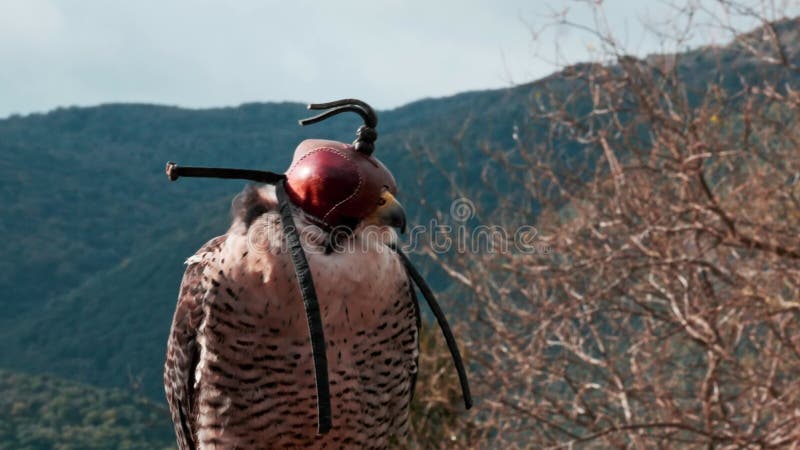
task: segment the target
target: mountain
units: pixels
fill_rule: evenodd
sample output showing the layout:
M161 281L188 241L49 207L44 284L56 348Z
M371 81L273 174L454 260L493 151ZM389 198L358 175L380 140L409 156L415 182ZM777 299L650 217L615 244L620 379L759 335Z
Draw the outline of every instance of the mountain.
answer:
M4 205L0 228L5 243L0 250L0 305L5 313L0 320L0 338L5 344L0 357L0 367L36 373L47 373L102 387L134 387L150 398L162 399L161 374L166 339L185 259L207 240L226 231L230 201L245 185L239 181L183 180L169 184L163 172L167 159L183 164L285 170L295 146L304 138L315 137L351 141L359 119L343 116L304 129L295 122L309 115L301 103L258 103L236 107L198 110L139 104L115 104L84 108L62 108L46 114L14 116L0 121L0 196ZM376 155L394 172L410 216L423 223L437 210L447 211L452 199L451 182L478 187L482 169L488 164L482 146L508 150L515 145L512 135L516 129L530 142L549 138L547 124L530 119L529 109L537 93L582 94L580 82L570 78L570 67L545 79L506 89L465 93L446 98L421 100L391 111L381 111ZM742 55L737 41L727 46L702 48L679 55L656 55L649 58L673 60L692 81L687 96L696 100L709 81L722 81L732 91L769 73L770 66ZM490 208L497 196L520 196L507 181L499 178L500 193L481 193L480 203ZM795 20L775 24L782 36L796 36L800 24ZM441 163L439 168L411 150L425 148ZM444 276L432 274L439 290L447 287ZM796 40L784 50L796 59ZM566 145L560 157L568 159L574 150Z

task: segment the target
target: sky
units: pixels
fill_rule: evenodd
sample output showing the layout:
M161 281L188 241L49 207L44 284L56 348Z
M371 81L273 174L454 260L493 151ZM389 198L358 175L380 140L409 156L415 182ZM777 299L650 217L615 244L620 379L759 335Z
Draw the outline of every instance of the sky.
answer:
M562 27L537 31L551 20L552 13L566 11L570 21L591 26L595 17L586 2L561 1L485 0L331 1L213 0L0 0L0 117L48 111L56 107L121 102L145 102L196 108L236 105L247 102L284 101L316 102L356 96L383 110L423 98L447 96L464 91L507 87L545 77L562 65L596 58L597 44L590 35ZM607 23L631 53L644 54L662 50L658 40L644 30L673 12L663 0L602 1ZM726 37L711 32L693 37L692 43L711 43Z

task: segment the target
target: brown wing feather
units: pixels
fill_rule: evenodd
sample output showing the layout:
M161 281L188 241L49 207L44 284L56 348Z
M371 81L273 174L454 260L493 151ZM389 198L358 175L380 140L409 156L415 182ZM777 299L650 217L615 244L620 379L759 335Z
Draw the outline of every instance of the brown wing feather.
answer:
M409 277L408 278L409 297L410 296L413 303L415 315L415 321L417 334L417 338L415 344L417 352L414 358L414 366L417 367L417 371L412 372L410 383L410 401L413 401L418 374L419 362L419 350L421 327L421 315L419 301L414 286L413 280Z
M203 278L204 269L220 250L227 236L219 236L206 243L194 256L187 261L188 265L181 284L175 313L167 345L167 353L164 376L165 390L175 428L178 446L182 450L193 450L197 449L195 432L196 406L194 394L194 376L199 357L199 347L197 343L197 329L203 318L202 301L210 287L208 281Z

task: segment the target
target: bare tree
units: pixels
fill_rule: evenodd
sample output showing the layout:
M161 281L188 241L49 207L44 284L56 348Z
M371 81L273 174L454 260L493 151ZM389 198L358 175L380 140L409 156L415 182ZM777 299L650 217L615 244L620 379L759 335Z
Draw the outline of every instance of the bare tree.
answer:
M444 268L458 286L452 296L471 300L468 350L478 402L467 428L459 428L459 421L445 423L443 447L514 448L800 448L800 87L800 21L780 20L773 4L755 8L726 1L709 6L699 3L674 8L677 17L658 35L679 47L700 24L736 34L737 17L757 18L761 28L735 38L729 45L643 58L629 57L604 25L600 6L595 5L598 21L590 28L559 18L558 23L593 33L604 53L600 61L570 67L538 87L528 124L515 131L515 149L484 149L493 162L486 164L483 191L497 192L496 203L478 202L482 224L502 225L508 232L534 220L538 234L523 233L517 237L537 240L537 251L522 251L517 241L469 254L443 254L430 247L423 251ZM497 187L498 178L520 187L512 193Z

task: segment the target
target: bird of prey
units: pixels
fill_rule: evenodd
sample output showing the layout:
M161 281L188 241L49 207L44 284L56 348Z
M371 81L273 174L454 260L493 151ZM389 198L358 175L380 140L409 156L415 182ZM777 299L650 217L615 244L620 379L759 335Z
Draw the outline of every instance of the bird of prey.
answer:
M284 175L270 174L276 180L263 180L251 170L217 169L167 167L170 176L211 176L262 180L269 183L249 186L234 200L232 225L224 235L212 239L188 259L169 336L164 377L166 393L180 449L315 448L387 448L391 442L402 442L408 434L410 405L418 369L420 313L411 279L419 274L408 269L408 260L396 249L397 229L405 228L405 212L395 196L398 191L391 173L372 154L377 119L369 106L354 99L315 106L339 106L316 121L342 111L358 112L366 120L354 145L324 140L306 140L298 146L292 163Z

